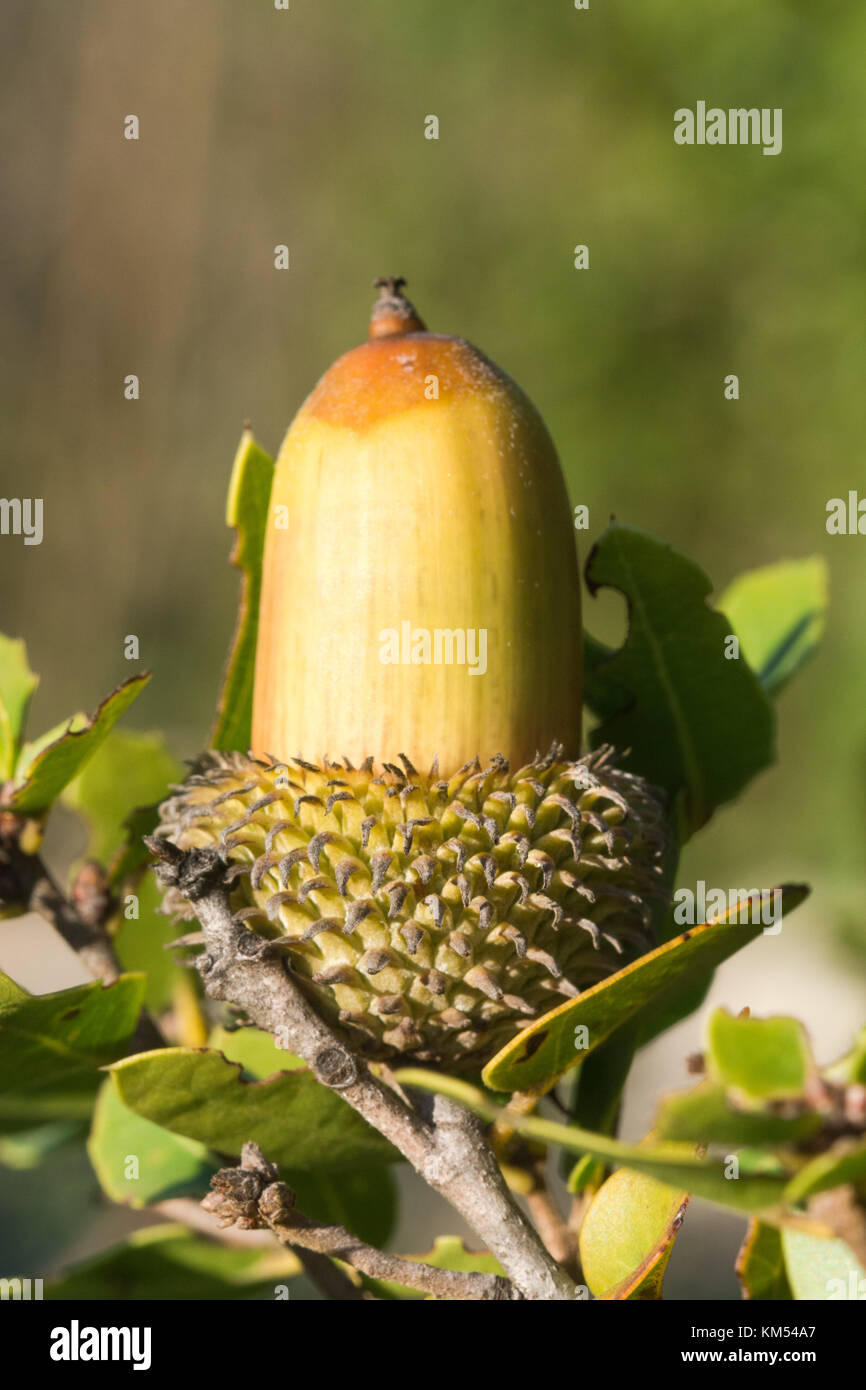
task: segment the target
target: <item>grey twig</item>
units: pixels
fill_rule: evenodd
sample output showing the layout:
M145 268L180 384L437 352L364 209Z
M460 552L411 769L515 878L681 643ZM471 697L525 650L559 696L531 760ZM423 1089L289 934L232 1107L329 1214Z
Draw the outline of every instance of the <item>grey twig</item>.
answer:
M202 1204L191 1198L170 1198L159 1203L153 1208L167 1217L224 1244L238 1248L273 1248L273 1233L266 1228L254 1229L221 1226L215 1229L213 1218L206 1210L202 1210ZM335 1301L359 1301L364 1299L364 1293L327 1257L309 1249L293 1248L293 1252L303 1267L306 1274L326 1298Z
M548 1185L544 1161L540 1160L533 1167L535 1187L527 1196L527 1205L546 1247L559 1264L575 1277L579 1277L578 1235L570 1229L555 1201Z
M312 1221L296 1210L294 1191L278 1180L278 1169L267 1162L256 1144L248 1141L243 1148L240 1168L220 1170L211 1180L212 1192L202 1202L203 1208L219 1218L221 1227L237 1223L242 1229L269 1228L281 1243L295 1250L331 1260L339 1259L371 1277L396 1282L445 1299L500 1301L514 1296L509 1281L495 1275L445 1270L382 1252L357 1239L345 1227Z
M214 850L183 850L155 836L146 842L158 861L156 872L161 884L178 889L194 907L205 936L206 950L197 963L208 995L240 1007L258 1027L275 1034L279 1032L290 1050L304 1059L321 1082L336 1091L403 1154L427 1183L454 1206L498 1260L514 1285L514 1295L533 1300L574 1300L578 1294L571 1279L547 1251L537 1233L513 1201L476 1117L447 1097L435 1096L429 1119L423 1119L356 1056L314 1010L292 979L278 948L233 920L222 863Z

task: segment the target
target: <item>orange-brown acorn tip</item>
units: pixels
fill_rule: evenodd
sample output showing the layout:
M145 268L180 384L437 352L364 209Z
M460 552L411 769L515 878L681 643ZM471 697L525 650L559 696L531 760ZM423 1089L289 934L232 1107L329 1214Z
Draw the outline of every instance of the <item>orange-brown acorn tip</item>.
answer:
M380 289L379 297L373 307L368 337L372 339L425 331L426 326L413 305L402 292L406 282L403 276L395 277L378 277L374 282L374 288Z

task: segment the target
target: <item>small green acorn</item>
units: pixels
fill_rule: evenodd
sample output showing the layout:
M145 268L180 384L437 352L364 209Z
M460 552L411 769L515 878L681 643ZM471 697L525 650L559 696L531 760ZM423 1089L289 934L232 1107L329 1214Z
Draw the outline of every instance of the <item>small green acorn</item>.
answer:
M162 810L161 833L181 848L215 847L226 862L234 910L251 930L283 944L297 981L322 1013L373 1060L399 1056L453 1069L477 1069L527 1023L652 947L652 912L664 895L665 817L660 795L638 776L616 768L611 748L579 757L581 628L576 550L558 458L538 413L510 379L466 342L428 333L396 281L388 280L374 310L370 341L334 364L291 425L277 465L271 502L289 509L288 530L269 529L266 541L255 679L252 753L207 753ZM467 626L486 633L488 666L475 675L453 663L381 661L379 638L406 618L430 631ZM170 894L166 905L191 916L189 906Z

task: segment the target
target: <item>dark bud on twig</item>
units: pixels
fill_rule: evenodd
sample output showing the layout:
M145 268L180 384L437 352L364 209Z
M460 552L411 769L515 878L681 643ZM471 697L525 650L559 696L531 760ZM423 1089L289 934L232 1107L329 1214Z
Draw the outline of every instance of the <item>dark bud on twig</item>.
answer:
M268 1222L259 1212L259 1203L267 1188L278 1182L278 1168L267 1162L256 1143L248 1142L243 1147L240 1168L223 1168L211 1178L212 1191L202 1202L203 1208L218 1217L221 1229L235 1224L241 1229L254 1229L267 1226ZM289 1191L285 1184L277 1184ZM292 1192L291 1205L295 1201ZM287 1204L281 1202L280 1209Z
M95 929L102 927L111 915L115 905L115 901L110 891L107 873L102 865L94 860L87 860L78 871L73 881L71 891L72 902L80 919L87 925Z

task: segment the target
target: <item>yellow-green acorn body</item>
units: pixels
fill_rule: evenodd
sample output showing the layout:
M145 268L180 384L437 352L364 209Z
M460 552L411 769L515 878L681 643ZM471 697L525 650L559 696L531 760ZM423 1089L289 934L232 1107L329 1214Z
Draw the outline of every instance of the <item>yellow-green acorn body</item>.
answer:
M665 819L659 795L639 777L616 768L610 748L579 757L581 631L576 553L566 493L554 447L538 414L512 381L463 340L428 334L395 281L388 281L374 313L371 341L340 359L322 379L290 427L277 464L264 557L251 753L208 753L162 811L161 832L182 848L216 848L227 864L233 908L248 928L281 944L296 978L318 1009L373 1059L401 1056L454 1069L476 1069L530 1021L650 948L654 905L664 896ZM190 916L189 906L173 894L168 904Z
M370 340L336 361L298 412L277 459L264 557L252 738L256 753L286 756L393 759L402 751L425 770L435 758L446 777L471 758L505 754L516 767L559 739L571 754L579 751L581 652L580 589L573 527L559 460L540 415L514 382L466 341L425 332L412 308L390 281L374 313Z

